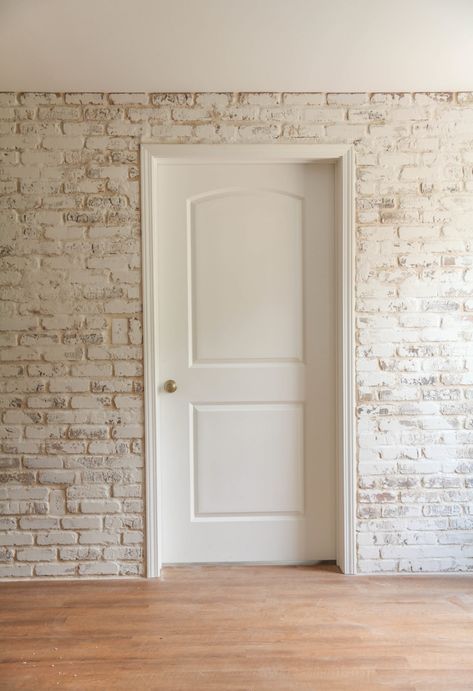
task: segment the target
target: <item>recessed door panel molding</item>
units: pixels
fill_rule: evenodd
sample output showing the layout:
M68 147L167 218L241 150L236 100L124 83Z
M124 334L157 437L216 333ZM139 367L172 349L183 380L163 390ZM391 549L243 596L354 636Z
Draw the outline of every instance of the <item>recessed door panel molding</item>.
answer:
M302 515L304 510L303 448L303 404L288 404L245 404L195 405L191 407L192 423L191 451L193 482L191 497L194 503L193 514L195 518L204 517L224 518L229 516L247 518L253 515L255 519L270 515Z
M188 230L190 337L191 364L204 364L272 362L301 362L303 345L302 324L302 198L282 192L262 189L236 189L224 191L219 190L189 201Z
M143 144L143 233L148 577L158 576L162 563L235 562L299 562L335 558L344 573L355 573L355 517L353 339L353 164L351 148L340 146L266 145L241 146L161 145Z

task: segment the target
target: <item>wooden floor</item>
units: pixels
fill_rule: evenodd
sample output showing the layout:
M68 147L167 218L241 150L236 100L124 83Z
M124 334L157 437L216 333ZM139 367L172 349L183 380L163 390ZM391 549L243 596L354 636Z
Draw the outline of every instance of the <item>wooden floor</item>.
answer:
M22 689L133 690L160 689L201 691L246 690L421 689L452 691L473 688L473 577L461 576L346 577L329 568L303 567L209 567L167 568L162 582L140 580L71 582L9 583L0 585L0 689Z

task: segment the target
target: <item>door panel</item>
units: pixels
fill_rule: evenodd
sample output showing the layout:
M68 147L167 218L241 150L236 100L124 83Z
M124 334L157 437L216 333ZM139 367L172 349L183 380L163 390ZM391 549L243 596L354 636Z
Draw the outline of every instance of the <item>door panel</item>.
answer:
M303 412L301 404L194 405L193 416L193 457L195 516L210 516L274 514L303 514Z
M262 190L251 192L235 190L191 201L190 220L191 286L193 363L278 361L285 360L299 361L302 357L302 234L301 199L285 194Z
M160 392L160 450L163 466L163 559L165 563L236 561L298 562L335 558L335 390L334 167L330 164L233 164L211 163L162 166L158 180L159 369L162 381L175 378L178 387L175 393Z

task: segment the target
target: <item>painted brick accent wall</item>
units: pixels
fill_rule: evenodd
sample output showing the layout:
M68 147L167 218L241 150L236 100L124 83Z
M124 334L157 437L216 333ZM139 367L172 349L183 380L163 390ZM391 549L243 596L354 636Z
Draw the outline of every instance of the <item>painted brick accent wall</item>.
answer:
M0 577L140 575L144 572L143 537L143 427L139 178L139 142L144 135L161 142L277 142L326 143L353 142L356 151L357 243L356 293L357 297L358 563L360 572L473 570L473 93L397 94L106 94L4 93L0 95Z

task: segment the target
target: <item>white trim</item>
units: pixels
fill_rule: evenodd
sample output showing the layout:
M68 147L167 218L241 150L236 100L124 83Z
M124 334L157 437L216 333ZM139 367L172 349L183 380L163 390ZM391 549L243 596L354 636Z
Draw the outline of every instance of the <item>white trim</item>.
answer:
M338 332L339 354L337 391L338 399L338 472L339 476L338 499L339 506L338 515L339 524L337 546L337 562L344 574L356 574L356 503L355 442L355 417L354 354L355 350L354 327L354 224L354 166L352 148L347 148L338 165L338 202L337 206L338 220L338 241L339 245L337 261L338 269L337 283L338 299Z
M164 165L189 164L220 162L305 163L318 160L336 161L338 170L337 208L338 212L338 317L339 349L338 396L338 529L337 562L344 574L356 574L355 463L354 344L353 263L353 215L354 193L353 156L351 147L343 145L192 145L158 144L144 141L141 147L142 175L142 247L143 263L145 414L147 563L147 577L156 577L160 575L161 562L159 546L161 542L161 487L158 439L159 435L157 347L158 343L157 286L157 250L155 230L158 218L154 192L160 167Z
M142 248L143 283L144 349L145 438L146 478L146 556L148 577L156 577L160 575L161 563L159 545L161 541L161 485L158 461L158 395L157 346L158 342L157 291L157 281L154 269L157 265L157 238L153 230L157 221L157 211L154 204L153 185L158 172L156 159L148 148L143 147L141 153L142 175Z

